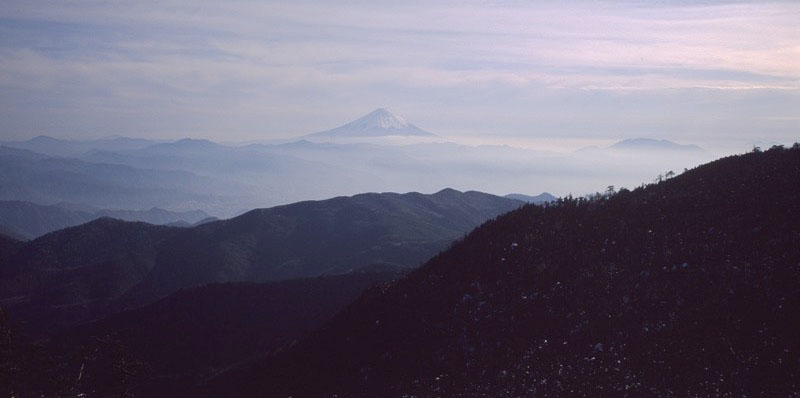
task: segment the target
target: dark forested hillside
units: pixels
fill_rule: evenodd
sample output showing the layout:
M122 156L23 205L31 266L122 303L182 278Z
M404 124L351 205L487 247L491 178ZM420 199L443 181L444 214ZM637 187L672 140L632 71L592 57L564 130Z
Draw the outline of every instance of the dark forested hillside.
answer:
M94 340L111 337L149 367L149 377L141 381L136 391L137 396L176 396L189 384L198 382L215 370L279 349L320 325L358 297L368 286L395 278L397 273L385 272L381 273L362 273L256 284L248 283L213 284L202 287L182 290L160 301L135 310L121 312L104 319L74 328L56 338L55 346L67 351L75 351L76 347L89 346Z
M451 248L391 287L372 289L325 326L289 350L220 376L205 392L214 397L405 397L466 396L473 397L650 396L795 396L800 389L800 325L795 317L800 311L800 146L790 149L779 148L721 159L648 187L592 199L565 199L548 206L529 205L481 226Z
M252 211L233 219L205 224L191 229L165 244L158 257L156 266L145 281L128 295L131 302L148 301L183 287L195 286L211 282L279 280L328 274L342 274L367 266L416 267L485 220L519 207L522 202L477 192L463 192L447 189L431 195L418 194L373 193L318 201L310 201Z
M19 236L13 236L5 231L0 231L0 261L5 258L6 258L14 253L22 246L23 242Z
M91 319L113 300L141 281L154 265L158 244L177 233L182 229L139 223L127 222L109 218L101 218L91 222L45 235L35 240L16 245L16 249L0 259L0 304L8 308L14 318L27 330L35 335L54 332L57 327Z
M445 190L435 194L368 194L255 210L234 219L210 222L191 228L170 228L103 218L83 225L54 232L23 244L9 244L9 255L0 257L0 303L25 330L34 335L55 333L60 328L152 302L180 289L216 282L243 281L253 282L346 273L365 267L370 269L415 267L485 220L521 206L521 202L481 193Z

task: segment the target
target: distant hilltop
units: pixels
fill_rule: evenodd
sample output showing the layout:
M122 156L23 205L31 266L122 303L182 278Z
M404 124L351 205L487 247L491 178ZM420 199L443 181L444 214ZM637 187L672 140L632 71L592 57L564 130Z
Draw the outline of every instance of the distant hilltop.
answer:
M699 146L690 144L688 145L676 143L665 139L659 140L647 138L635 138L633 139L627 139L616 143L610 146L611 149L636 150L668 150L694 152L703 152L704 150Z
M587 152L608 150L637 151L645 150L648 151L668 151L689 152L702 153L706 151L697 145L689 144L679 144L665 139L639 138L627 139L615 143L607 147L600 148L596 146L585 147L578 150L578 152Z
M307 137L322 138L361 138L395 136L418 137L435 137L436 135L419 128L400 117L383 108L378 108L366 115L352 122L336 128L308 135Z

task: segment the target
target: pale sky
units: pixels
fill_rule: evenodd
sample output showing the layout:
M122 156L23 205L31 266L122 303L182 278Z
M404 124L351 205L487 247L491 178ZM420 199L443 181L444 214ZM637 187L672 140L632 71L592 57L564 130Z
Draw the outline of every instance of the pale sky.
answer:
M440 135L468 141L516 142L525 141L601 142L636 137L663 138L715 148L800 140L800 2L634 1L583 1L561 2L514 1L474 2L366 1L354 2L332 1L251 2L243 1L4 1L0 14L0 140L25 139L42 134L63 138L94 138L116 135L150 138L204 137L218 141L265 140L297 136L337 127L379 107L388 108L418 126Z

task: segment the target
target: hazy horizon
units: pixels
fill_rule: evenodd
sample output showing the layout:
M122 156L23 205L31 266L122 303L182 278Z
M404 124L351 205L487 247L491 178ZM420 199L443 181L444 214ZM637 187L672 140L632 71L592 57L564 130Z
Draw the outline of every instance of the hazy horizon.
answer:
M2 140L24 140L41 134L75 140L117 135L153 139L205 138L220 142L286 139L337 127L381 106L388 108L426 130L460 143L487 143L574 149L593 144L608 144L625 138L646 137L696 144L721 154L754 146L793 142L800 126L800 36L800 4L788 2L665 1L652 4L624 1L603 3L575 1L556 4L513 2L408 2L330 3L309 1L288 4L236 2L90 3L13 2L0 9L0 111Z

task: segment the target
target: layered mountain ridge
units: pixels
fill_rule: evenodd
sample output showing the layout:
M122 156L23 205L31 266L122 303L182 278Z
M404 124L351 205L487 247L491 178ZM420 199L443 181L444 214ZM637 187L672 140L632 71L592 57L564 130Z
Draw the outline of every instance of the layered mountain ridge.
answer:
M190 228L176 228L102 218L82 225L53 232L28 242L9 240L0 259L0 303L32 334L51 334L62 328L122 310L150 303L180 289L218 282L258 282L354 272L360 269L390 269L415 267L482 222L520 206L523 202L476 192L460 192L449 189L433 194L367 194L254 210L233 219L213 221Z
M372 290L294 348L224 374L203 391L203 396L317 397L322 396L372 397L445 396L481 397L564 396L792 396L800 378L800 330L793 316L800 311L800 202L800 145L790 149L779 148L724 158L647 187L586 199L563 199L547 206L528 205L485 224L408 276L391 286Z

